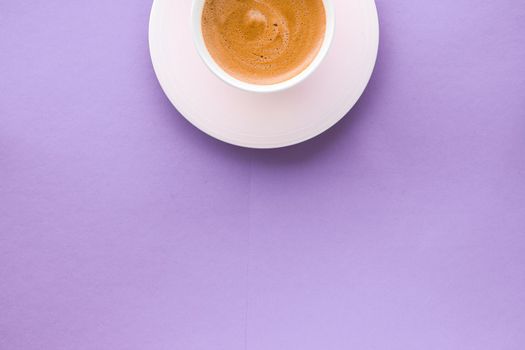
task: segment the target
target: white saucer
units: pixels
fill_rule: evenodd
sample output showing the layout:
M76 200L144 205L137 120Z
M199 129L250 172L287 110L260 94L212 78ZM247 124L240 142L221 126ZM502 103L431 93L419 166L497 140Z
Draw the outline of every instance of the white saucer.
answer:
M336 14L336 23L334 40L328 55L315 72L298 86L278 93L262 94L246 92L227 85L210 71L201 59L193 43L191 21L191 0L154 0L150 19L149 34L150 52L154 68L163 90L180 113L199 129L216 138L235 145L254 148L274 148L292 145L317 136L338 122L355 104L363 92L371 76L376 61L379 39L378 18L374 0L333 0Z

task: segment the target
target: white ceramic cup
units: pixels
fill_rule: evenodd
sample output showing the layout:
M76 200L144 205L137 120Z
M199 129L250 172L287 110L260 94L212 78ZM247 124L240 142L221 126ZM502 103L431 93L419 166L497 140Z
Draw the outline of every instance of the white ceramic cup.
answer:
M335 15L332 0L323 0L326 16L326 27L324 40L317 55L307 68L297 75L285 81L269 85L260 85L245 82L235 78L223 70L214 60L208 50L203 37L201 24L204 5L206 0L193 0L192 13L192 21L194 42L198 52L205 63L217 76L227 83L233 86L246 91L264 93L281 91L292 87L303 81L315 71L325 57L331 45L334 33L335 23Z

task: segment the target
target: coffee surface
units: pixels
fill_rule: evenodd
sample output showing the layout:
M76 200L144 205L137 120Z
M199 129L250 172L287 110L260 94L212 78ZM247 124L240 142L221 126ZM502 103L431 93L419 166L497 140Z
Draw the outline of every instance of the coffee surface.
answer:
M267 85L285 81L299 74L311 63L318 53L322 44L326 28L325 8L322 0L206 0L202 16L202 30L205 43L212 57L227 73L240 80L255 84Z

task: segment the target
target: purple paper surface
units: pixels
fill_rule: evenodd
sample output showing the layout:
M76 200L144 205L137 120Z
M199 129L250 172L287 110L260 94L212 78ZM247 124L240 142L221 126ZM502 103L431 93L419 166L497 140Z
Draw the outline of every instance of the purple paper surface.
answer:
M357 106L337 126L316 139L291 148L269 151L245 150L213 140L186 122L169 103L157 83L149 58L147 32L150 1L129 0L97 1L0 1L0 350L201 350L382 349L395 350L521 350L525 348L525 2L521 0L377 1L381 24L381 43L377 66L370 85Z

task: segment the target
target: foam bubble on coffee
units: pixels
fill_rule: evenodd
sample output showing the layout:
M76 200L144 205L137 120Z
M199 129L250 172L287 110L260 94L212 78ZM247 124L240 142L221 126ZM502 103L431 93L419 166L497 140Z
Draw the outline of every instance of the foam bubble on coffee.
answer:
M214 60L228 73L238 79L246 82L265 85L278 83L292 78L308 67L319 51L323 41L326 27L325 9L322 0L206 0L202 17L202 31L207 48Z

